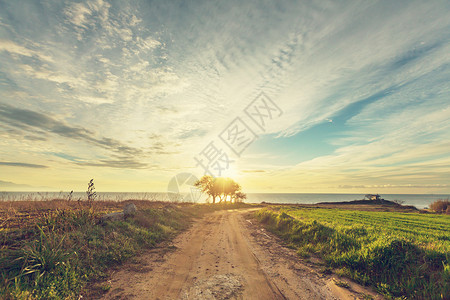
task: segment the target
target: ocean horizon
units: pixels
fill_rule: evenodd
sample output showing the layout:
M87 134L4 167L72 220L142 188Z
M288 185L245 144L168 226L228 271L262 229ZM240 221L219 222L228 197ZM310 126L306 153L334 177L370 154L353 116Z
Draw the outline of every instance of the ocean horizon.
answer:
M365 194L359 193L263 193L247 193L247 203L259 203L263 202L295 204L313 204L321 202L338 202L345 201L360 200L364 198ZM110 200L115 201L132 200L169 201L173 201L175 195L165 192L97 192L97 200ZM380 194L383 199L394 201L398 201L404 205L412 205L420 209L427 207L433 202L440 199L450 199L450 194ZM0 201L36 201L58 199L68 199L71 192L40 192L0 191ZM206 198L204 195L192 195L192 197L185 193L176 195L180 201L198 202L205 202ZM86 192L72 192L71 200L86 199Z

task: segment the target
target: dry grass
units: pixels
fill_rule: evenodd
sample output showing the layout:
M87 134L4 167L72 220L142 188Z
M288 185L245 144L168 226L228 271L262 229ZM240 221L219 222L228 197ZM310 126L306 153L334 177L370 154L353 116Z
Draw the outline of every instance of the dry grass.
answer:
M121 211L126 203L133 203L140 209L157 208L161 208L174 205L171 203L160 201L138 200L112 201L94 201L91 208L87 201L70 201L62 199L53 199L55 200L35 201L0 201L0 230L19 228L25 228L35 223L39 219L55 211L68 211L88 209L90 208L94 211L100 213L108 213L117 211ZM178 205L184 205L179 202Z
M176 203L142 200L110 201L72 201L59 199L47 201L0 201L0 299L79 299L79 294L87 282L105 277L105 270L109 267L120 264L141 251L155 246L159 242L172 237L176 233L186 228L197 214L196 206L189 203ZM123 220L100 222L101 214L122 210L126 203L134 203L138 208L138 213Z
M430 204L430 209L438 213L443 213L450 214L450 203L449 199L443 200L440 199Z

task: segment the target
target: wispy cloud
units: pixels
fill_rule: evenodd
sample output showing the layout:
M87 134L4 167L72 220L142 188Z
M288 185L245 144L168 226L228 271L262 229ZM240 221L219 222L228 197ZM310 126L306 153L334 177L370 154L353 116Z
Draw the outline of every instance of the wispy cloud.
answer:
M97 162L77 162L78 165L84 166L105 167L115 168L134 169L150 169L149 165L145 163L140 162L136 160L128 158L123 158L125 159L109 160L101 160Z
M2 122L15 127L29 131L35 129L39 132L44 131L50 132L63 137L85 142L109 150L130 155L138 155L143 153L142 150L125 145L117 140L105 137L96 137L94 132L82 127L74 127L67 124L65 122L59 121L47 115L29 110L21 109L5 104L0 104L0 114L3 118Z
M51 57L45 54L40 50L36 50L32 49L31 48L37 48L39 49L39 46L35 44L32 44L30 48L29 48L18 44L12 41L0 39L0 51L5 51L13 55L17 55L22 56L33 58L34 57L39 59L43 61L49 62L53 61Z
M95 23L95 18L105 23L108 19L110 5L107 1L99 0L97 1L87 1L84 3L73 3L68 6L64 11L65 15L67 16L70 23L74 25L79 29L86 30L94 27Z
M47 166L36 164L25 163L17 162L1 162L0 160L0 165L7 166L17 167L34 168L47 168Z

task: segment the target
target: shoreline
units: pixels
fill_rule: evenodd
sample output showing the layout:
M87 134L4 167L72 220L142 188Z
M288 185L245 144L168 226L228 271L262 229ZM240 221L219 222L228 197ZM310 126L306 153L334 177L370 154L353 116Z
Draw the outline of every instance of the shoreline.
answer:
M256 204L266 202L281 204L316 204L322 202L332 202L332 203L362 199L365 194L347 194L341 193L337 194L323 193L247 193L248 198L246 202ZM98 192L98 200L105 201L141 200L156 201L163 201L167 202L171 200L165 192L152 193L140 192L128 192L124 193L120 192ZM7 201L40 201L58 199L69 199L69 193L65 192L3 192L0 192L0 202ZM381 194L386 199L402 201L404 205L411 205L421 209L428 207L433 202L440 199L445 200L450 198L450 194ZM71 196L72 200L86 199L86 192L75 192ZM202 203L206 198L200 198L196 203Z

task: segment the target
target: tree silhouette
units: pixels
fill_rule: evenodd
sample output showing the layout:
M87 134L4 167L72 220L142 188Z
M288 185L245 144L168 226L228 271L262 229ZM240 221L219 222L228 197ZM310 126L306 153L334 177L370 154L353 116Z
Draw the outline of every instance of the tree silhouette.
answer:
M246 198L246 194L241 191L242 187L231 178L224 178L220 177L216 178L208 175L204 175L201 179L197 181L194 185L207 195L212 198L213 203L216 203L216 199L219 199L219 203L224 202L230 201L230 203L235 202L243 202Z
M247 195L244 193L240 191L236 193L235 196L234 201L235 199L235 203L237 202L239 203L244 202L245 199L247 199Z
M204 193L211 197L214 204L216 199L220 194L217 188L217 185L215 185L215 180L212 176L206 175L199 180L194 183L194 186L198 188Z

